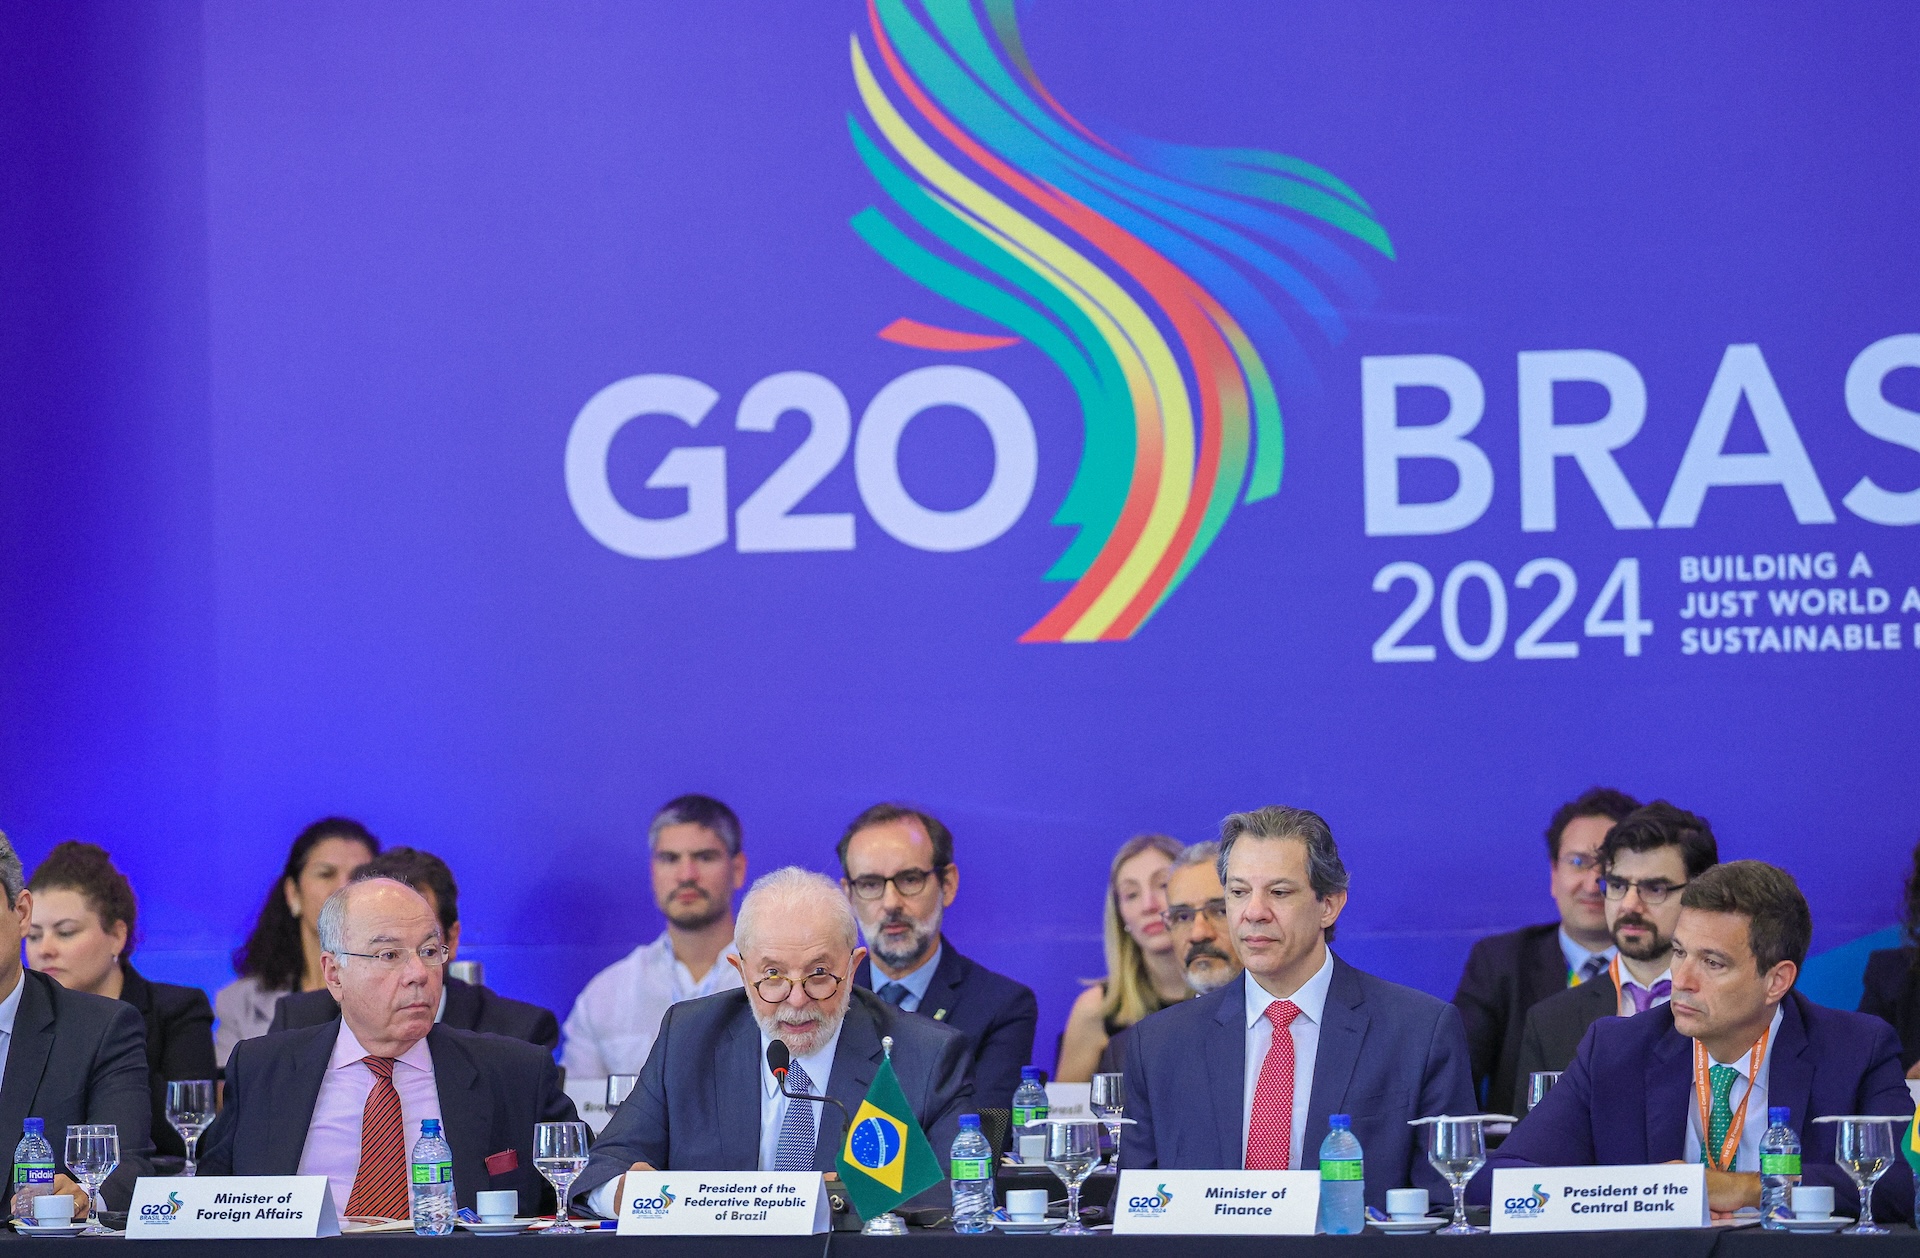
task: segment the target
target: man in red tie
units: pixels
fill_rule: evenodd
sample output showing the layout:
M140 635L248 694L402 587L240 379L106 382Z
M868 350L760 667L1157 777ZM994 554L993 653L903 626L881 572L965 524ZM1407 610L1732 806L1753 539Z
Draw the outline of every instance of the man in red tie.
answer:
M329 1177L337 1207L348 1216L400 1219L409 1217L409 1152L425 1119L439 1119L453 1152L456 1196L468 1208L481 1189L518 1189L524 1213L552 1209L552 1194L532 1165L531 1140L536 1122L576 1120L550 1054L533 1044L436 1025L447 952L433 908L417 891L395 880L376 878L344 886L328 900L318 920L324 979L342 1014L325 1024L242 1041L228 1063L225 1108L205 1137L200 1174L317 1174Z
M1245 973L1217 991L1152 1015L1132 1028L1126 1066L1129 1126L1123 1135L1120 1164L1130 1169L1316 1169L1330 1114L1347 1113L1365 1154L1367 1201L1382 1207L1386 1190L1413 1184L1444 1192L1444 1183L1426 1162L1414 1117L1476 1113L1467 1046L1459 1014L1449 1003L1363 973L1335 957L1329 946L1348 897L1348 876L1326 822L1308 810L1274 807L1229 816L1222 824L1219 863L1230 929Z

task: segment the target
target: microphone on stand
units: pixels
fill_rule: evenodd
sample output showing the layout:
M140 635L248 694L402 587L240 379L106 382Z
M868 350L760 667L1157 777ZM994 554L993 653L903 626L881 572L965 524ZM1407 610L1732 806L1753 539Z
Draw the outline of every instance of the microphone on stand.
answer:
M791 1099L832 1105L839 1110L843 1121L842 1137L850 1126L850 1115L846 1108L838 1099L824 1095L815 1095L791 1091L788 1087L788 1079L791 1056L788 1046L781 1039L772 1039L766 1051L767 1066L776 1080L781 1094Z

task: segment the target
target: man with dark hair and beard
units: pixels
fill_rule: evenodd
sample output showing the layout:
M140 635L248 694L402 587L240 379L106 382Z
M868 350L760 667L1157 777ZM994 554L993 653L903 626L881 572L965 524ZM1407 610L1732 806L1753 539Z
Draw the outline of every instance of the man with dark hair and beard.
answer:
M740 819L724 803L704 795L684 795L663 806L649 822L649 840L654 898L667 923L665 933L596 975L582 991L566 1021L561 1063L571 1079L603 1078L612 1074L638 1074L648 1057L666 1009L673 1004L741 986L737 970L721 960L733 952L734 918L731 897L745 884L747 861L742 851Z
M1187 846L1168 868L1164 919L1175 944L1174 954L1181 958L1188 987L1197 995L1209 994L1238 978L1243 970L1229 929L1224 888L1217 869L1219 842L1211 840ZM1096 1073L1123 1073L1131 1026L1116 1031L1101 1054Z
M1528 1011L1516 1075L1515 1112L1524 1114L1532 1072L1561 1071L1571 1062L1588 1027L1604 1016L1630 1017L1668 1002L1672 990L1671 959L1673 933L1681 909L1681 889L1717 862L1717 842L1707 820L1662 800L1635 809L1610 829L1598 850L1607 921L1618 954L1602 977L1546 998Z
M961 955L942 935L943 911L954 902L960 884L951 834L939 820L920 810L885 802L866 809L848 825L837 846L845 890L867 944L868 958L856 972L856 982L901 1010L944 1023L966 1035L977 1106L1009 1109L1024 1066L1030 1065L1037 1020L1037 1002L1032 990Z

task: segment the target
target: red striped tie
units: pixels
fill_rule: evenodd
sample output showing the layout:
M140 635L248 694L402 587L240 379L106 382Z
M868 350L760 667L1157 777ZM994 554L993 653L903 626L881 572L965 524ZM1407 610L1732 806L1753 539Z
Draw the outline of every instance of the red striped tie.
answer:
M401 1219L410 1217L408 1173L401 1102L392 1080L396 1058L369 1056L362 1059L375 1078L363 1111L360 1160L345 1214L350 1216Z
M1268 1005L1266 1016L1272 1025L1272 1039L1258 1077L1249 1124L1244 1165L1246 1169L1275 1170L1291 1169L1291 1132L1294 1094L1295 1050L1289 1027L1300 1011L1291 1001L1279 1000Z

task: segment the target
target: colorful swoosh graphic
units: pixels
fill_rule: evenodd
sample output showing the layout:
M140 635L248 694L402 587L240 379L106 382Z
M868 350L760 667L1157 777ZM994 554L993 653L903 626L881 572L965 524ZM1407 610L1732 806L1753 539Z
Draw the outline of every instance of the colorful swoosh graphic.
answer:
M1310 386L1314 376L1298 328L1332 344L1346 334L1343 312L1371 303L1377 292L1358 255L1394 256L1392 244L1365 200L1334 175L1299 159L1255 149L1191 147L1128 136L1102 138L1075 120L1040 81L1022 43L1012 0L868 0L872 60L858 33L851 37L852 69L866 120L848 115L853 145L895 213L870 205L852 218L853 229L908 278L1009 334L987 337L902 318L880 334L898 343L951 352L1029 341L1058 366L1081 403L1084 434L1082 461L1053 522L1079 531L1045 577L1074 583L1061 600L1020 638L1024 642L1125 641L1161 607L1206 553L1236 505L1276 495L1285 458L1276 380Z

